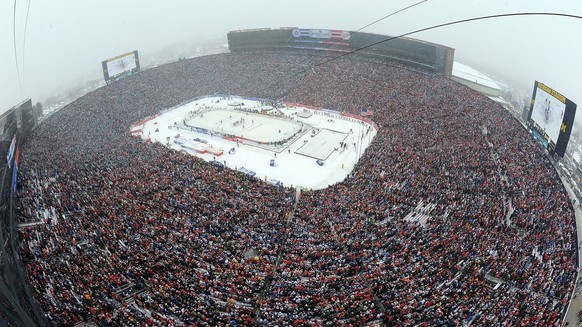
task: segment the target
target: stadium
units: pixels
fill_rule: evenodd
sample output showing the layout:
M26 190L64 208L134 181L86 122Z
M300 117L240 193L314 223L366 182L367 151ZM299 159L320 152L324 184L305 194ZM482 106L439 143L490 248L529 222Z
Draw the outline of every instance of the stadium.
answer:
M284 28L229 32L229 53L187 59L132 73L116 79L70 103L20 138L12 162L17 168L18 185L4 177L3 197L14 197L14 206L3 207L21 227L3 226L3 239L13 244L11 288L2 291L5 325L88 326L561 326L576 284L578 263L575 211L548 154L516 119L492 99L450 79L454 49L441 45L405 38L344 55L387 36L345 31ZM369 118L377 127L376 135L344 180L322 189L312 190L271 184L253 176L131 134L136 123L194 99L219 94L303 105L361 118L363 107L374 112Z

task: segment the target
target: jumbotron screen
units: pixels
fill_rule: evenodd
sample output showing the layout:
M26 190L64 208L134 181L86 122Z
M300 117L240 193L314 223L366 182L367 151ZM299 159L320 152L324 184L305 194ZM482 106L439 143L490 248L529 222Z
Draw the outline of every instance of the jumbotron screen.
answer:
M567 146L574 120L576 109L576 105L564 96L541 82L536 81L534 85L534 89L530 108L530 112L528 122L533 131L541 138L551 155L556 155L563 157Z
M117 78L121 76L139 71L140 67L139 62L138 51L134 51L132 52L126 53L109 59L102 62L103 69L105 81L108 82Z

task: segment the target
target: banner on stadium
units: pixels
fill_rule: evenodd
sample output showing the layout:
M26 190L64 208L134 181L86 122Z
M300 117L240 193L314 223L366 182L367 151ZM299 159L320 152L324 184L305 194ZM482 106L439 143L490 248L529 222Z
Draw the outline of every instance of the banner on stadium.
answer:
M11 162L14 155L15 150L16 146L16 134L14 134L6 157L7 161L8 167L11 168Z
M15 192L17 191L17 183L19 164L19 156L20 154L19 149L16 149L15 154L14 166L12 178L12 191Z

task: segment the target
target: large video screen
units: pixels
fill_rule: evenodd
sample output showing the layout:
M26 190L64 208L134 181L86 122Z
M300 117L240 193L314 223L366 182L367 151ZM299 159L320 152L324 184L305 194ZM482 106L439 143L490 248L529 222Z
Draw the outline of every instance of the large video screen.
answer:
M139 63L139 59L137 51L134 51L114 57L102 62L103 69L104 73L104 77L107 82L120 76L139 71L140 68Z
M575 115L576 105L564 96L541 82L535 81L534 88L529 114L528 122L533 131L538 134L545 140L544 145L547 141L547 148L551 155L556 154L561 157L564 155L569 138Z
M531 118L535 124L537 124L542 132L549 137L549 141L556 143L558 139L562 122L564 116L566 104L555 97L551 95L552 90L546 87L544 84L538 83L535 95L532 109Z

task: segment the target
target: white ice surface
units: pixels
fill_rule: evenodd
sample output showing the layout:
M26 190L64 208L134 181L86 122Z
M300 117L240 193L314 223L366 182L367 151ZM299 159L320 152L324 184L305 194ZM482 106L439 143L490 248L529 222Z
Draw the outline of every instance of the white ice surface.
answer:
M350 150L350 148L342 147L340 143L350 135L343 132L334 131L327 129L321 129L320 131L312 135L311 134L311 139L294 152L317 159L325 160L335 151L339 151L341 152Z
M217 97L208 97L193 101L166 111L146 122L132 128L132 132L137 136L166 145L176 150L184 150L207 161L217 160L230 168L239 170L243 167L256 173L256 177L266 181L277 180L288 186L299 186L309 189L320 189L344 180L353 169L358 159L371 142L376 134L376 130L368 124L353 118L344 117L339 114L327 111L313 110L314 115L306 119L295 116L297 112L310 109L291 107L279 108L278 112L284 114L287 119L243 112L227 103L244 102L247 109L261 109L261 104L257 101L235 98L227 100ZM288 136L303 123L306 133L283 148L267 150L247 143L228 140L219 136L177 129L186 120L187 124L226 133L247 138L270 141L279 139L283 136ZM325 161L323 167L317 164L316 159L295 153L300 147L313 140L311 129L327 129L343 133L325 133L320 136L319 142L336 143L341 148L336 136L340 135L348 145L347 149L334 151ZM214 150L221 149L225 152L219 156L209 153L201 154L191 149L208 146ZM190 150L174 142L179 133L179 140L187 140ZM233 122L239 120L242 116L246 122L233 127ZM275 159L275 166L270 165L270 159ZM235 149L234 154L228 154L231 148ZM197 138L205 143L193 141Z

